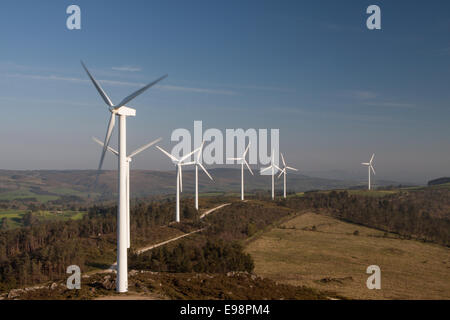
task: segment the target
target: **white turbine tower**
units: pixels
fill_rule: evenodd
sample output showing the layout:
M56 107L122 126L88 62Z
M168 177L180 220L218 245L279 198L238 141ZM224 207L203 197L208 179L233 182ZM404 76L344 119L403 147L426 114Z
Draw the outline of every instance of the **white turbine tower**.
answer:
M371 170L372 170L374 175L376 174L372 163L374 158L375 154L373 154L369 162L367 163L363 163L361 164L368 167L368 190L371 190Z
M182 192L182 166L192 165L196 163L194 161L190 162L183 162L199 150L199 148L182 157L179 159L175 157L160 147L156 146L157 148L175 162L175 164L177 168L177 173L176 202L176 217L175 215L176 222L180 222L180 192Z
M116 291L122 293L128 291L128 274L127 251L127 183L126 126L126 116L136 116L136 110L126 106L126 104L163 79L168 76L166 75L152 82L123 99L119 104L114 105L110 99L101 87L99 83L95 80L82 61L81 63L84 69L111 112L111 116L109 122L97 174L96 181L97 182L99 175L115 123L116 116L119 116L119 158L118 162L119 186L117 223L117 268Z
M241 161L241 199L243 202L244 198L244 164L245 164L252 175L254 175L250 167L245 158L251 144L250 141L241 157L237 158L227 158L227 160L234 160Z
M130 238L130 164L134 156L147 149L158 142L162 140L162 138L158 138L158 139L151 142L141 147L133 152L126 158L127 168L127 174L126 172L127 178L126 177L127 183L127 200L126 198L127 204L127 248L130 248L131 241ZM111 147L109 146L107 147L109 151L117 156L119 156L119 152ZM104 146L103 142L102 142L98 139L94 137L92 139L97 143L102 146Z
M283 155L281 152L282 163L283 161L283 166L284 166L279 176L277 177L280 178L282 174L283 176L284 174L284 198L286 198L286 180L287 172L288 168L290 170L297 171L299 170L288 166L287 166Z
M201 159L203 149L204 141L203 141L201 145L198 149L198 154L194 164L195 164L195 207L197 211L199 209L198 202L198 168L199 166L212 181L213 181L213 179L206 169L202 164L200 161L200 157Z
M270 166L263 169L261 169L260 174L263 172L268 170L271 169L272 183L272 199L273 201L275 196L274 187L274 181L275 169L281 171L281 167L280 169L274 162L274 150L272 150L271 166L270 164Z

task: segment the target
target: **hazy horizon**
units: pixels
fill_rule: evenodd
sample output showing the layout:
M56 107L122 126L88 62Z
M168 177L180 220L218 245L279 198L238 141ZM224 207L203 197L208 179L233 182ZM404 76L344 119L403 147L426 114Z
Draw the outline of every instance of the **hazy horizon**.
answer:
M290 172L288 176L299 175L314 178L319 178L333 180L351 181L361 183L366 183L367 179L367 175L357 171L331 170L325 170L323 171L316 171ZM376 176L372 175L371 178L375 186L377 185L377 180L390 181L397 183L407 183L417 185L426 185L428 181L441 177L434 177L424 180L419 180L415 181L407 177L404 179L391 179L379 178ZM36 171L59 171L63 172L78 171L91 171L96 174L97 169L90 168L66 169L8 169L0 168L0 171L17 171L21 172ZM217 169L241 170L239 166L216 166L208 166L206 170L213 172ZM131 168L131 171L140 171L163 172L171 172L176 173L176 168L169 168L160 170L136 168ZM183 172L187 172L194 171L194 167L190 166L183 169ZM258 174L262 166L251 166L252 168ZM117 171L117 169L110 168L112 169L104 169L101 171Z
M31 10L23 10L31 1L5 0L0 15L0 30L3 46L0 62L0 105L3 112L0 121L0 168L7 170L56 170L97 169L100 153L99 146L92 142L91 135L104 139L109 112L80 65L81 58L115 103L141 86L167 73L169 77L129 104L137 110L137 116L128 120L128 149L132 150L161 136L161 146L169 150L176 144L170 142L170 133L179 127L193 131L194 120L202 120L204 128L232 129L237 128L280 129L280 151L284 153L289 164L305 174L312 173L366 178L367 169L361 165L375 152L375 179L422 183L438 177L449 176L450 152L450 91L448 87L450 76L450 2L434 0L426 3L415 1L377 1L382 11L382 30L370 31L364 26L370 1L286 1L282 3L269 1L223 2L198 1L191 3L164 1L146 2L76 1L82 11L82 30L68 31L65 22L70 1L43 2ZM162 153L153 148L139 155L132 163L133 169L168 171L172 165ZM104 169L115 169L117 165L114 157L107 154ZM117 147L117 126L110 145Z

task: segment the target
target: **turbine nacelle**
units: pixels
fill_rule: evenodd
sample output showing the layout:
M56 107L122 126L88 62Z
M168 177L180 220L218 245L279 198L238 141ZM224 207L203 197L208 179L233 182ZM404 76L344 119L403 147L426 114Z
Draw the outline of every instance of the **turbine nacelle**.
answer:
M244 163L252 175L254 175L252 170L247 161L246 160L246 156L248 152L251 145L251 142L249 142L249 143L244 151L244 152L241 157L231 158L227 158L227 160L239 161L239 164L244 165Z
M118 108L110 108L110 110L113 114L125 116L136 116L136 110L132 108L126 106L122 106Z
M369 162L365 163L360 163L363 165L369 167L369 173L371 169L374 175L376 175L373 164L373 162L375 154L373 154Z
M370 158L369 162L364 163L360 163L363 165L368 167L368 190L371 190L371 170L375 176L376 174L373 166L373 162L375 154L372 154L371 158Z
M272 169L272 175L273 175L279 171L282 171L282 169L278 166L275 164L275 154L274 156L275 151L273 149L272 151L272 155L271 159L270 166L266 167L267 168L260 169L260 174L262 174L264 172L270 170L268 169ZM284 162L284 158L282 158L283 160Z
M83 62L81 61L82 66L86 72L91 81L107 106L111 114L107 129L107 131L103 145L103 149L98 167L96 180L94 185L96 185L99 175L101 171L105 155L108 148L112 132L114 128L116 119L115 118L116 115L123 116L136 116L136 110L128 107L125 105L144 92L148 89L167 77L167 75L165 75L134 92L126 97L119 103L115 105L103 89L97 80L96 81Z
M184 162L190 157L197 152L199 152L201 147L196 149L188 154L180 158L177 158L171 154L160 147L156 146L163 153L170 158L175 165L177 169L177 181L179 182L180 188L181 193L183 188L182 185L182 167L185 166L191 165L195 165L197 163L194 161L188 162Z
M279 179L283 174L286 175L287 175L287 170L298 171L298 169L288 166L287 165L283 155L283 153L281 153L281 156L283 164L283 168L282 168L280 173L278 177Z
M202 141L202 142L199 148L197 148L198 152L197 157L193 163L196 167L200 167L209 178L213 181L214 181L212 177L203 165L200 160L201 160L202 152L203 152L203 148L205 141Z

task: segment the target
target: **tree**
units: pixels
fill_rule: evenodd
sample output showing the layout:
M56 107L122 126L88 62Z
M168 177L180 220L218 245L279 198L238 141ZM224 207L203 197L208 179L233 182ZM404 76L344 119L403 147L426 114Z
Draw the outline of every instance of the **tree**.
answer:
M34 224L37 220L38 219L34 216L33 212L29 212L25 214L22 219L23 221L24 226L30 226Z
M9 227L8 219L5 217L3 218L2 219L0 223L0 230L7 230Z

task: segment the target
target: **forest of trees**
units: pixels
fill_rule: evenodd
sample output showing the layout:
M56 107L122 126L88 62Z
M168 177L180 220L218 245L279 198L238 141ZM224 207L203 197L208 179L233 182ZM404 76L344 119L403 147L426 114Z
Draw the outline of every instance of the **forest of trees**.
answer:
M147 200L137 201L131 211L131 224L132 246L154 243L164 240L179 231L188 232L199 228L208 227L202 232L172 245L151 251L140 256L132 255L129 266L157 271L180 272L190 271L207 272L249 271L253 269L252 258L243 252L242 241L292 213L303 210L322 211L342 220L398 234L407 238L414 238L450 246L450 189L427 188L422 190L407 192L402 191L381 197L350 194L346 191L318 192L305 193L303 197L292 197L271 201L263 194L258 195L254 201L243 203L237 201L222 209L219 214L212 214L200 221L191 200L183 200L182 223L169 226L173 219L173 203L170 199L154 201ZM44 222L33 218L32 211L24 217L27 226L14 229L0 228L0 291L18 287L66 277L66 267L73 264L79 265L83 272L93 268L106 267L116 259L116 206L100 205L90 207L87 214L80 220ZM223 203L222 199L207 200L216 205ZM9 223L3 218L0 226Z
M231 271L245 271L249 272L253 271L254 265L253 261L250 255L244 253L241 245L236 242L229 243L222 240L211 241L207 240L205 244L201 246L188 242L189 243L181 242L173 248L161 247L141 255L133 255L130 260L129 267L133 269L142 270L149 270L159 272L176 272L223 273Z
M10 230L0 231L0 289L13 287L55 279L64 276L68 265L76 264L86 271L86 267L97 266L113 261L115 256L116 226L116 206L93 206L82 220L72 221L40 222L32 218L32 213L28 214L29 226ZM133 208L131 225L133 241L138 242L158 235L155 227L169 223L173 218L173 209L172 203L163 202L140 203ZM184 209L183 212L190 213L193 209Z
M116 206L92 206L82 220L72 221L43 222L34 219L31 212L26 218L29 226L10 230L0 231L0 290L58 279L66 277L66 267L76 263L83 271L93 267L107 267L115 260L116 236ZM243 252L237 242L292 211L278 206L268 207L262 204L246 205L236 203L226 208L226 214L209 216L203 221L199 221L197 212L193 207L192 201L186 200L182 210L182 223L166 227L173 219L173 202L165 200L148 202L140 201L131 210L131 226L132 244L144 244L153 243L167 239L169 229L176 228L186 233L196 228L209 226L195 246L191 243L183 244L184 250L175 249L164 254L165 258L160 261L170 261L168 265L160 267L172 271L189 269L211 271L247 271L253 269L251 258ZM166 226L163 231L160 226ZM218 263L219 256L222 262Z
M253 261L250 255L244 253L241 241L246 239L285 216L294 212L292 210L271 205L267 203L245 203L237 202L225 208L218 214L214 214L207 217L205 223L208 227L204 232L175 245L162 247L141 255L133 255L130 260L130 268L139 269L146 269L154 271L179 272L195 272L222 273L232 271L244 271L251 272L254 267Z

